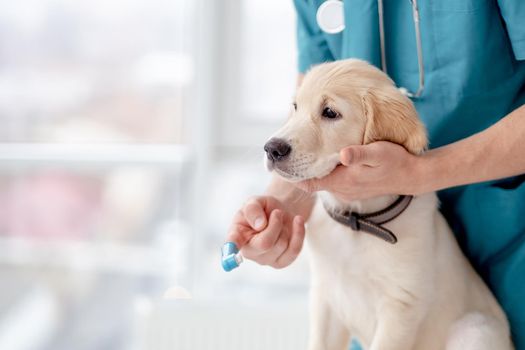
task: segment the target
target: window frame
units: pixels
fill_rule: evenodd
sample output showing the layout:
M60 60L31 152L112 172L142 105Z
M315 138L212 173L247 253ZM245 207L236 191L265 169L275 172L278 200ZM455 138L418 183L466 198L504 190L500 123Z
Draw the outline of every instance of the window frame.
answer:
M240 100L241 53L241 14L242 10L240 2L236 0L221 1L220 15L216 33L217 37L215 42L222 43L219 48L217 66L219 74L217 78L218 82L219 133L216 141L218 148L233 148L262 147L267 138L277 130L286 120L286 111L283 107L282 121L274 118L251 118L243 113L236 101ZM292 97L293 91L289 91Z

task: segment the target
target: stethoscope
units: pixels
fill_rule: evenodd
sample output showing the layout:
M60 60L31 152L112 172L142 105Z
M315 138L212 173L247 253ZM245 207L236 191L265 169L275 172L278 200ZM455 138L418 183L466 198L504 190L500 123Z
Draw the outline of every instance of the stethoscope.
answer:
M344 12L344 5L342 0L325 0L319 7L316 14L316 19L319 26L325 33L331 34L335 34L339 33L345 29ZM420 30L420 19L417 0L409 0L412 5L413 18L415 30L417 52L419 75L419 85L418 90L414 93L403 87L398 87L402 93L411 98L417 98L421 96L424 88L424 74L423 57ZM387 66L385 48L384 19L383 4L383 0L378 0L379 32L380 39L381 61L382 70L387 74Z

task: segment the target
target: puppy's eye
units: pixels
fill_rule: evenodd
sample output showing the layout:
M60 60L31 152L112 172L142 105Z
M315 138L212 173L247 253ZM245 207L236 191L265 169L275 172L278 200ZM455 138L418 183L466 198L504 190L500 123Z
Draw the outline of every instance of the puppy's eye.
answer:
M294 110L297 111L297 103L295 102L294 101L293 106Z
M338 113L329 107L325 107L322 112L322 116L329 119L335 119L339 117L340 117L339 113Z

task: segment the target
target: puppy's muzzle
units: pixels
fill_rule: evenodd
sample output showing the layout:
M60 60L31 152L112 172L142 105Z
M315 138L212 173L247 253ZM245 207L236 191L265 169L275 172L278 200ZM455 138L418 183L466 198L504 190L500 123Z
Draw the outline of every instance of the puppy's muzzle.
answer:
M265 144L264 149L269 160L273 162L277 162L285 160L290 154L292 150L291 144L282 139L276 138L272 138Z

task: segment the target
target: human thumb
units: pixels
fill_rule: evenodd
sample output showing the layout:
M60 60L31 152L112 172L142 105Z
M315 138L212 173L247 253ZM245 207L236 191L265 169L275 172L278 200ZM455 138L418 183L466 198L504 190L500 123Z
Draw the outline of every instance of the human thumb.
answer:
M359 145L351 146L344 148L340 151L340 161L344 166L348 166L354 164L363 164L371 166L377 165L380 161L383 148L382 144L379 142L371 144L365 145Z

